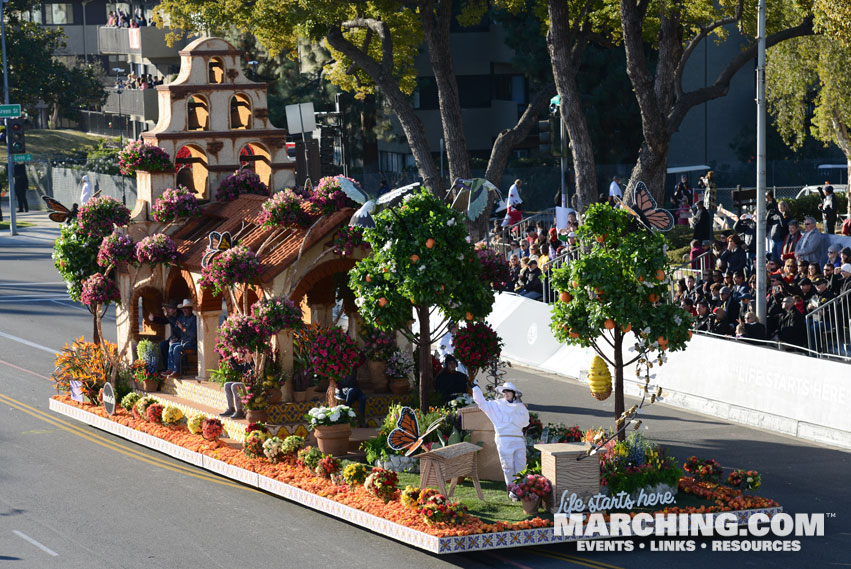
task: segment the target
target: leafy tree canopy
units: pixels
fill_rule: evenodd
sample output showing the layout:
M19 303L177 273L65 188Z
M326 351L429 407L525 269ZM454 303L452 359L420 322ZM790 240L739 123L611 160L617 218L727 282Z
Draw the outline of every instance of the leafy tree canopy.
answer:
M65 281L71 299L78 303L81 298L83 281L101 270L97 263L97 257L102 238L95 238L87 236L82 233L78 224L74 222L69 224L63 224L60 231L60 236L55 243L53 256L55 267Z

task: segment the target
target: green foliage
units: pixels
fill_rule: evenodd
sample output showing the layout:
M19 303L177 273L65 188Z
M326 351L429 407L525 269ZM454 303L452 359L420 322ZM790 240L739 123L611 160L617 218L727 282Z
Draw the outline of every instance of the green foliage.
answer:
M594 345L606 330L605 325L607 319L613 320L618 330L623 331L630 327L645 345L653 344L660 337L667 339L669 350L683 349L688 339L690 317L679 306L659 302L668 295L669 277L667 273L668 261L665 252L666 239L663 235L641 229L630 229L633 223L630 215L623 210L615 210L604 204L595 204L589 208L584 225L579 230L580 241L591 249L576 261L563 268L553 271L553 285L556 290L569 292L570 302L555 302L552 309L552 327L555 337L561 342L588 347ZM604 239L601 244L597 239L598 235Z
M120 404L126 411L131 412L136 403L141 399L141 395L135 391L128 393L120 399Z
M226 382L238 382L242 381L242 375L239 371L234 369L228 364L228 360L222 359L218 368L214 370L207 370L211 372L210 379L213 381L218 382L223 387Z
M101 139L95 148L88 151L85 169L90 172L94 172L117 176L122 175L118 164L118 155L120 148L111 145L107 139Z
M602 475L611 494L615 495L622 491L629 493L635 492L643 488L660 484L676 487L679 479L683 473L675 458L667 455L666 449L647 439L639 432L633 431L626 440L619 442L604 454L601 460Z
M822 214L818 207L822 202L822 198L817 194L813 194L794 199L785 198L780 200L787 203L790 208L790 213L791 217L802 222L805 216L811 216L820 222L822 219ZM835 199L837 211L842 212L846 210L847 206L847 199L846 195L835 193Z
M466 241L468 236L463 217L424 189L406 200L401 207L383 211L375 217L376 228L365 230L364 237L372 249L370 256L360 261L349 273L349 286L354 291L361 314L368 323L378 329L387 331L402 328L412 319L413 309L437 307L448 317L456 321L468 318L482 319L489 314L494 300L493 292L481 283L479 276L481 268L472 245Z
M65 281L70 298L78 303L81 298L83 281L92 275L100 271L96 261L101 240L86 236L80 231L78 223L62 224L60 232L60 237L56 240L52 256L55 267Z

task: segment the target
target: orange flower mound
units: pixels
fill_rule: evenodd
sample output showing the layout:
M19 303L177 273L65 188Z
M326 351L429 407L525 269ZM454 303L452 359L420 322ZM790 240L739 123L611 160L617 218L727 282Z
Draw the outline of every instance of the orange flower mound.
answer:
M423 521L422 516L402 504L398 490L391 501L385 504L382 500L371 495L361 486L337 486L330 480L318 477L303 467L298 466L292 457L273 465L267 458L250 458L239 448L230 447L220 440L207 441L200 435L192 435L184 425L171 426L151 423L135 418L120 407L116 407L116 414L108 416L104 409L87 403L76 403L68 395L54 396L59 401L140 431L233 465L262 475L410 528L439 537L460 536L501 531L522 530L552 526L551 521L538 518L520 522L500 522L488 524L473 516L469 516L465 525L447 526L441 524L430 526Z

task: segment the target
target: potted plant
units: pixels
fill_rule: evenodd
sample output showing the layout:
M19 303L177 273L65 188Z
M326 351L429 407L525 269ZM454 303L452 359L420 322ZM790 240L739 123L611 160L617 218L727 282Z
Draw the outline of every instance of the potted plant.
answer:
M324 453L335 456L344 455L348 452L348 443L352 430L351 426L356 418L355 412L349 407L345 405L339 405L334 407L321 406L312 408L305 417L309 423L309 429L313 430L320 450Z
M329 406L333 406L335 402L336 383L344 378L356 368L360 358L360 354L355 341L339 328L320 328L310 348L310 364L316 375L329 380L326 399Z
M364 343L363 351L370 377L372 390L378 392L388 392L388 377L386 373L387 362L396 350L395 337L394 332L383 332L375 328L367 327L362 335Z
M265 390L264 383L260 379L246 373L243 377L246 392L241 399L246 412L246 419L249 423L254 422L265 422L267 419L268 401L265 396Z
M515 483L509 484L508 490L520 499L524 512L528 515L532 515L538 512L542 499L548 498L552 492L552 486L549 480L542 475L531 473L515 479Z
M406 394L410 389L410 376L414 369L414 364L411 355L397 350L395 350L388 360L386 367L386 374L389 379L389 386L390 390L394 395L399 396Z
M142 340L137 347L137 355L142 356L131 364L133 377L139 389L148 392L154 392L158 390L162 376L156 371L158 359L156 356L150 355L153 348L148 347L154 345L148 340Z

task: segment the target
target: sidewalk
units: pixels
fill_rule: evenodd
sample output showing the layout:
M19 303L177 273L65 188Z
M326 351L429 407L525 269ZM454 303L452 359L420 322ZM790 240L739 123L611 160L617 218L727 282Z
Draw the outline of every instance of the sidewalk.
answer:
M9 228L0 230L0 244L9 246L13 245L14 240L22 237L55 241L58 237L61 224L51 221L48 216L49 212L35 210L31 208L29 212L21 213L16 211L16 223L26 222L34 225L27 227L18 226L17 231L18 235L12 236ZM10 216L8 204L8 198L3 200L2 208L3 222L10 222Z

